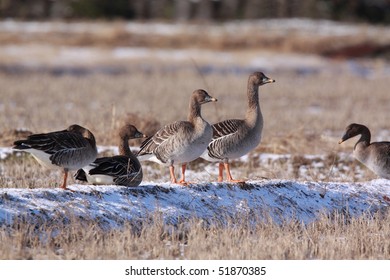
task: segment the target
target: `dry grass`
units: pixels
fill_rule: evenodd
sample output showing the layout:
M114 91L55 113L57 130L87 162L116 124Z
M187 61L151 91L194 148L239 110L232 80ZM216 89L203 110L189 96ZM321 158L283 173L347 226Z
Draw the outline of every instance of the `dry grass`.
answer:
M12 228L3 228L0 232L0 259L244 259L390 259L389 235L390 229L390 214L364 215L358 218L351 218L337 213L330 217L324 216L318 220L306 226L296 221L288 222L279 226L271 221L259 223L254 226L244 217L237 218L224 226L207 226L200 220L195 220L182 224L175 228L165 225L157 215L139 231L128 225L123 228L104 231L93 224L82 224L74 220L70 225L59 227L18 223Z
M247 75L233 75L211 74L203 78L191 71L169 73L132 73L117 75L105 75L93 74L79 77L71 75L54 76L49 74L28 74L14 75L0 74L0 84L2 84L2 98L0 118L6 121L0 122L0 132L6 132L18 128L24 128L34 132L41 132L61 129L73 123L78 123L92 129L99 145L116 145L116 130L129 114L137 114L138 120L147 120L140 128L152 125L154 130L157 125L186 118L189 97L194 89L204 88L220 100L214 104L206 104L203 108L203 114L208 121L214 122L228 118L245 117ZM272 73L268 76L276 79L277 83L261 87L260 100L265 122L263 141L260 147L263 151L279 153L326 153L338 149L337 140L350 122L364 123L370 128L374 139L381 129L387 129L388 125L385 112L390 98L387 93L388 81L386 77L370 79L347 75L315 75L303 76L286 73Z

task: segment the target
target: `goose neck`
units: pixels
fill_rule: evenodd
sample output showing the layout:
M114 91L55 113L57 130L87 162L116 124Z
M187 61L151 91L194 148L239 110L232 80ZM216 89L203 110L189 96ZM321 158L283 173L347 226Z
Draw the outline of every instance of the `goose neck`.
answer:
M248 98L248 106L246 114L246 119L249 123L253 123L254 124L259 121L262 117L261 110L259 105L259 101L258 86L252 85L254 84L249 84L248 86L248 90L247 94Z
M121 140L120 138L120 142L118 147L119 149L119 153L120 155L129 156L131 155L131 151L128 144L128 139L126 139L122 138Z
M248 108L251 109L255 109L259 107L259 88L258 86L253 84L249 84L248 87L247 91L248 103Z
M367 129L363 129L361 133L361 136L355 145L354 149L357 149L359 147L366 147L370 145L371 135L369 130Z
M189 107L188 121L192 123L195 123L197 118L201 118L201 105L197 102L195 100L191 100Z

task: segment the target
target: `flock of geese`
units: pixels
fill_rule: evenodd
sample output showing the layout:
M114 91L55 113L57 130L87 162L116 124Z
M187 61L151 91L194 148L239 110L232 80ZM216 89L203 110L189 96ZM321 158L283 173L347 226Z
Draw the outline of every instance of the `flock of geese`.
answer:
M15 141L13 149L30 153L41 165L51 168L61 168L64 173L62 188L67 190L67 179L69 171L76 170L74 178L78 180L97 185L121 185L133 187L139 185L142 181L143 175L140 161L147 160L156 162L169 167L171 182L183 185L188 185L185 176L186 167L188 163L200 157L208 161L219 163L218 181L222 183L225 169L227 182L245 182L241 180L236 180L232 177L229 164L231 160L239 158L257 147L260 142L263 126L263 121L259 101L259 87L266 84L276 82L259 71L249 75L247 91L248 104L245 119L229 119L211 125L201 116L201 105L211 102L217 102L216 98L210 96L205 90L199 89L193 92L190 99L188 117L187 121L178 121L164 126L153 135L148 137L137 130L135 126L127 124L119 130L119 155L111 157L98 157L95 136L87 128L74 124L64 130L47 133L33 134L22 140ZM353 153L356 158L379 176L390 180L390 142L380 142L370 143L370 131L366 126L359 124L350 124L347 129L339 144L357 135L362 135L354 147ZM146 138L142 143L138 152L134 155L129 148L129 139ZM181 177L178 181L175 175L174 165L181 165Z

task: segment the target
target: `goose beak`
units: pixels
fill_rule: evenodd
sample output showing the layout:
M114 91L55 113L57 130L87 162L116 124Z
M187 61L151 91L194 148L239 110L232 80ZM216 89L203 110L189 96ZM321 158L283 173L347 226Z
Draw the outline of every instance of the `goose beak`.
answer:
M277 82L273 79L269 78L265 76L264 76L261 81L260 85L263 85L268 83L272 83Z
M340 144L344 142L345 141L350 138L346 133L344 136L343 134L343 137L339 140L338 144Z
M205 101L208 102L215 102L219 101L215 98L210 96L211 97L206 97Z
M144 134L142 133L138 133L134 136L137 138L146 138L148 137Z

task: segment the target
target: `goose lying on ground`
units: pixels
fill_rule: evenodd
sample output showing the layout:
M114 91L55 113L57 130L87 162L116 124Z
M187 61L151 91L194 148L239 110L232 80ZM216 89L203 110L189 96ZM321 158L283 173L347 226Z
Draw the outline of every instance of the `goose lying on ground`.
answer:
M39 134L34 134L27 137L27 139L15 141L13 149L31 153L38 162L42 165L49 168L62 168L64 172L64 179L61 188L66 189L68 172L70 170L76 170L87 165L95 160L97 155L97 150L94 135L87 129L76 124L70 126L65 130Z
M260 143L263 126L263 119L259 103L259 95L258 97L259 86L269 83L275 82L275 80L268 78L261 72L255 72L249 76L247 92L248 102L248 107L246 113L245 119L231 119L219 122L212 125L213 131L213 136L211 141L201 157L209 161L219 162L219 172L218 181L223 182L223 169L226 169L227 180L230 182L244 182L241 180L234 180L230 172L229 160L238 158L246 154L253 149Z
M185 176L186 164L194 160L200 156L206 148L212 137L212 130L211 125L202 118L201 113L201 105L212 101L214 102L218 100L210 96L206 91L200 89L193 92L190 99L189 108L188 121L179 121L166 125L142 143L138 155L139 160L148 160L169 166L171 181L173 183L177 183L176 177L174 173L174 164L182 164L181 178L178 184L186 185Z
M339 144L349 139L358 135L361 135L360 139L357 142L354 147L353 153L354 157L379 176L383 178L390 179L390 142L376 142L370 143L371 138L371 134L369 130L366 126L360 124L352 123L346 129L345 133L339 142Z
M108 157L97 158L94 162L78 170L75 175L75 179L97 185L113 185L111 184L133 187L138 186L142 181L143 175L141 165L138 159L130 150L128 142L131 139L147 137L145 135L138 131L136 127L127 123L120 129L119 134L120 141L119 142L119 155Z

